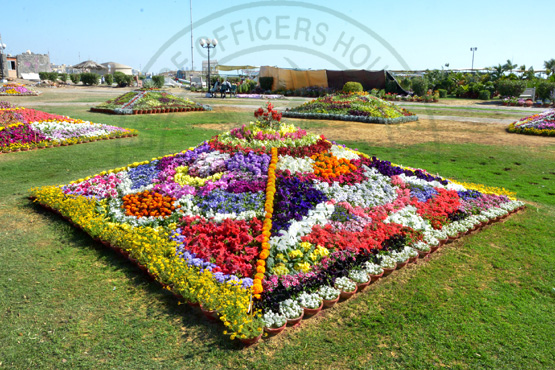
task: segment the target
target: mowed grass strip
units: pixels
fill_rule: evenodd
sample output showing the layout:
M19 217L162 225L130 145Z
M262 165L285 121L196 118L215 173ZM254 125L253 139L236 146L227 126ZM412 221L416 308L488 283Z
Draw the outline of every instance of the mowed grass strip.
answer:
M30 152L0 155L0 314L0 368L60 368L137 369L215 368L280 369L456 368L467 369L495 368L548 369L555 364L553 328L555 324L555 280L553 251L555 208L552 195L554 172L552 151L531 151L521 147L427 144L387 148L367 146L363 143L349 142L350 146L399 164L424 168L458 180L504 187L518 192L520 198L532 203L525 211L447 246L430 259L404 269L370 287L366 292L281 335L244 350L222 334L223 326L206 322L199 312L178 303L171 295L143 276L138 269L100 245L62 219L43 210L26 199L28 187L64 183L108 169L185 149L211 137L216 132L202 129L202 124L251 119L249 114L222 112L145 116L109 116L86 112L84 107L48 107L47 111L140 130L139 137L97 142Z

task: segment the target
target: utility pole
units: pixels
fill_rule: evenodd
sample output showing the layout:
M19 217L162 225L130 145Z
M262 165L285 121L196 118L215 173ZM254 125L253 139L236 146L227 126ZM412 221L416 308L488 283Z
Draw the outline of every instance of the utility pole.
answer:
M193 37L193 25L192 6L192 0L190 0L190 17L191 35L191 72L195 71L194 70L194 56Z

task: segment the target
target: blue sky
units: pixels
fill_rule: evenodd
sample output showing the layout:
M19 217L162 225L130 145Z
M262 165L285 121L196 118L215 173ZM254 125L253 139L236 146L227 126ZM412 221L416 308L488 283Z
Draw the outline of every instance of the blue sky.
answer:
M549 0L537 1L527 5L521 1L395 1L282 1L193 1L194 67L198 69L202 60L206 60L205 50L197 46L198 38L218 36L220 43L211 56L222 64L337 69L348 68L383 69L435 69L449 62L450 68L470 68L472 60L471 47L477 47L474 63L475 68L492 66L510 59L515 63L542 70L544 61L555 57L553 44L555 3ZM9 53L16 54L29 50L38 53L49 53L53 63L71 65L89 59L102 63L114 61L154 73L164 69L191 68L191 44L189 0L171 1L114 1L76 2L27 0L4 2L0 33Z

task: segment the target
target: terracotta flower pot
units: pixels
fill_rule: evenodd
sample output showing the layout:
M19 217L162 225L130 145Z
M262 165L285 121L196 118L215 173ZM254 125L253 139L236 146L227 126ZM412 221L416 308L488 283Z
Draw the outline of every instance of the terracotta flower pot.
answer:
M304 310L303 312L299 317L292 319L287 319L287 323L286 325L291 327L295 327L299 325L304 315Z
M246 338L244 339L240 338L240 340L243 344L245 346L249 346L254 344L258 342L262 336L264 334L262 333L256 337L252 338Z
M369 280L365 283L357 283L357 292L361 292L371 283L371 279L369 277Z
M373 283L380 279L384 274L383 271L381 274L375 275L370 275L370 283Z
M440 245L439 244L436 246L431 246L430 251L430 253L434 253L439 249Z
M200 307L202 312L204 315L208 320L208 321L215 322L220 321L219 318L218 312L215 310L208 310L204 309L202 305Z
M264 330L268 335L269 336L274 336L284 331L287 326L287 321L284 325L278 328L271 328L265 327Z
M427 257L430 253L430 251L425 251L417 250L419 255L419 258L423 258Z
M329 308L333 307L339 300L340 298L339 294L336 299L332 300L323 300L323 308Z
M410 263L417 263L418 257L419 256L413 256L415 257L410 257L408 261Z
M347 292L341 291L340 295L340 299L344 301L350 298L356 294L358 286L357 288L356 286L355 290L351 291L352 292Z
M407 261L401 263L397 263L396 269L398 269L398 270L403 268L408 264L408 260L405 260Z
M304 318L308 318L313 316L320 312L323 306L323 302L322 302L319 307L314 309L303 307L304 313Z

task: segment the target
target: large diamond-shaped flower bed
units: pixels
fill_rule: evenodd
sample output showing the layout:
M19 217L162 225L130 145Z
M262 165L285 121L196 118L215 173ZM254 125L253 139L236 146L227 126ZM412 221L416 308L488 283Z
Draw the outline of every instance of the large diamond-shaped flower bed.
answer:
M332 306L341 296L345 299L381 276L435 250L444 243L498 220L523 206L504 190L459 183L420 170L401 167L355 151L281 122L279 114L270 106L255 113L257 121L222 134L182 152L118 168L65 185L36 188L31 192L38 202L59 212L92 236L115 248L140 265L181 299L192 304L199 303L206 315L212 319L219 316L232 338L251 339L260 335L263 327L272 335L282 330L287 321L291 324L299 322L304 312L308 316L316 314L323 305Z
M506 131L513 133L548 136L555 136L555 110L551 109L544 112L523 118L520 120L510 124Z
M0 152L25 151L63 145L69 145L92 141L126 137L138 134L136 130L89 122L27 108L15 106L7 102L0 102Z
M341 120L383 124L398 123L417 121L418 117L411 112L394 104L381 99L364 92L362 93L343 93L328 95L313 100L291 109L286 110L283 114L284 117L311 119Z
M201 104L192 101L187 98L176 96L166 91L154 88L146 88L128 92L112 100L110 100L95 107L91 108L91 111L104 113L121 114L141 114L164 113L180 112L199 111L209 110L210 108Z
M0 86L0 96L37 96L41 94L40 92L30 87L23 84L17 83L8 83Z

